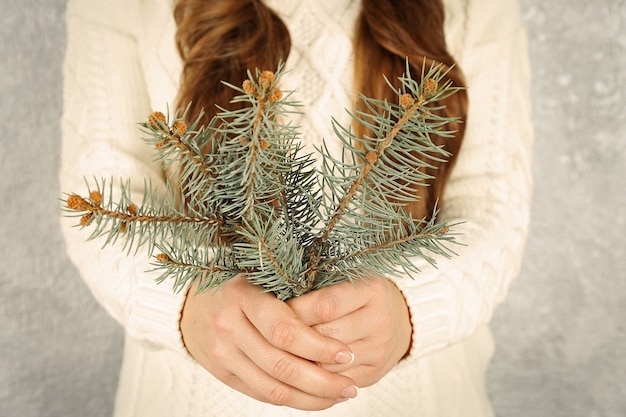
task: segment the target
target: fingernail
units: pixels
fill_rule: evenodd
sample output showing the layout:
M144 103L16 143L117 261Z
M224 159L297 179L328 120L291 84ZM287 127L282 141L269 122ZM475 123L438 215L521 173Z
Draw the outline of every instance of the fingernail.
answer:
M343 399L347 399L354 398L358 395L358 390L356 386L350 386L348 387L347 387L342 391L341 396Z
M335 362L338 364L351 364L355 359L355 357L353 353L349 351L342 351L337 354L335 358Z

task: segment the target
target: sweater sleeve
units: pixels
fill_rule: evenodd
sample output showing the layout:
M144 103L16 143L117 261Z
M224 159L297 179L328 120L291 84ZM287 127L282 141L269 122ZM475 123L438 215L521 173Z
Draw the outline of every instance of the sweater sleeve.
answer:
M411 357L419 357L447 346L469 336L489 321L497 304L504 299L509 285L519 272L529 222L530 202L532 190L531 165L531 150L533 139L529 92L530 72L528 62L525 30L518 20L516 25L508 27L492 39L468 45L460 61L468 82L469 110L466 134L458 160L444 194L444 216L453 223L463 222L452 231L459 233L458 240L462 245L451 247L457 254L450 259L440 258L436 268L419 259L414 262L422 272L413 279L393 279L406 298L413 324L413 341L410 353Z
M67 4L67 47L64 65L64 105L62 121L62 158L60 174L61 193L88 194L85 179L92 184L94 178L112 182L114 195L121 179L130 179L132 200L142 202L145 179L163 191L164 183L161 166L153 161L152 151L141 139L137 123L145 119L151 110L149 97L139 54L136 34L139 10L136 1L124 0L95 1L91 0L72 0ZM145 247L135 254L122 250L118 243L103 248L104 239L87 240L91 231L74 227L78 219L62 216L61 223L68 254L96 299L125 329L128 335L155 348L169 348L186 355L179 329L179 318L185 294L175 294L167 283L156 285L156 273L150 271L150 261Z

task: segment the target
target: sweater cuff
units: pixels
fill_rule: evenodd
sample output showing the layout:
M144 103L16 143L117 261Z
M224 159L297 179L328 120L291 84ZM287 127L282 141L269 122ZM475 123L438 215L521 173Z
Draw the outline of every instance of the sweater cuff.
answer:
M137 271L134 272L142 278L137 286L130 296L128 324L127 329L129 336L144 342L148 348L156 349L163 348L175 351L183 357L191 360L191 356L185 347L180 329L180 321L186 297L186 291L174 292L167 282L156 283L156 272Z
M438 277L438 273L429 273L425 271L413 279L408 277L396 278L391 278L405 298L410 312L412 327L412 343L407 358L418 358L448 346L451 339L451 331L454 321L451 315L452 309L449 305L450 296L444 282Z

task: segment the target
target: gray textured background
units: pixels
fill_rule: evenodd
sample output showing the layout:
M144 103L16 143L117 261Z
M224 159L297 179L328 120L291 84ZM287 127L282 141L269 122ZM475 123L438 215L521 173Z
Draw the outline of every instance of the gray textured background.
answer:
M490 389L498 417L626 417L626 288L625 233L626 179L626 96L626 0L521 0L528 26L534 77L533 88L537 139L534 166L536 182L531 235L521 276L512 287L509 298L497 311L493 322L498 348L489 375ZM64 51L64 0L0 0L0 112L1 116L0 215L0 416L38 417L43 416L110 416L122 341L121 330L91 299L64 253L64 244L58 229L59 118L61 113L61 63Z

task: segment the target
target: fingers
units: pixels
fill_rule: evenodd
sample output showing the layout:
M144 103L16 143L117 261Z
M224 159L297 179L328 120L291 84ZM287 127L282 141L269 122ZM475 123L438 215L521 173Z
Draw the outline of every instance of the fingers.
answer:
M345 376L333 373L326 370L311 362L284 351L275 347L259 334L255 328L251 326L238 333L234 342L255 366L255 375L245 374L248 383L253 375L256 380L255 387L263 387L265 400L274 404L298 404L298 407L317 407L323 404L329 406L339 399L352 397L349 391L355 382ZM320 397L325 400L316 406L315 399L319 402Z
M382 278L371 278L367 282L347 283L326 287L289 302L289 307L307 324L323 335L338 339L348 344L355 357L354 362L349 365L321 362L320 368L350 377L359 386L369 386L376 382L394 367L406 353L410 345L412 330L408 308L402 294L392 282Z
M223 375L220 379L229 386L247 395L260 401L280 406L287 406L304 410L323 410L343 400L341 397L334 398L318 397L276 380L258 367L247 355L242 352L239 354L230 356L229 360L233 361L232 373L228 375Z
M313 362L338 363L337 358L351 358L348 345L323 335L305 325L286 304L251 284L244 277L238 277L224 284L217 292L198 295L189 295L184 306L181 321L181 330L185 344L193 357L220 381L258 400L274 404L309 410L318 410L328 408L337 402L356 396L354 382L349 377L327 371Z
M377 329L384 332L386 330L380 325L385 321L369 313L369 309L365 307L357 310L352 313L342 316L332 321L319 324L312 326L314 330L325 336L339 339L349 345L352 352L354 352L354 343L365 338L369 338L373 332Z
M354 385L354 381L344 376L332 373L320 367L314 363L333 363L337 364L349 362L353 356L345 343L322 334L308 326L298 318L288 305L264 294L260 294L243 305L243 312L250 321L251 325L236 335L236 342L243 352L251 358L255 364L272 377L288 385L312 395L325 398L338 399L346 397L345 391ZM260 336L253 333L259 332Z
M246 303L243 307L244 312L254 327L259 330L264 337L270 344L279 349L313 362L332 363L347 363L351 357L350 349L346 344L336 339L322 334L305 324L288 305L273 298L263 297L255 297L252 303Z
M371 293L376 290L373 286L380 285L379 280L368 280L367 282L357 281L353 283L347 282L325 287L288 301L288 305L305 324L312 326L317 324L330 322L347 314L351 313L367 304L371 298Z

